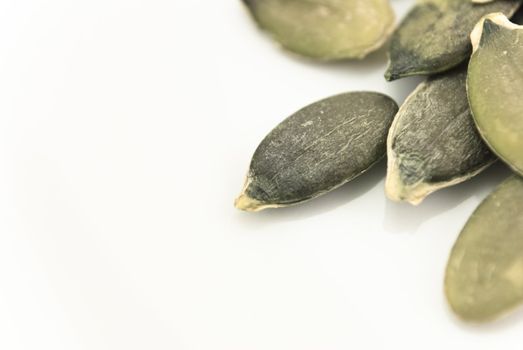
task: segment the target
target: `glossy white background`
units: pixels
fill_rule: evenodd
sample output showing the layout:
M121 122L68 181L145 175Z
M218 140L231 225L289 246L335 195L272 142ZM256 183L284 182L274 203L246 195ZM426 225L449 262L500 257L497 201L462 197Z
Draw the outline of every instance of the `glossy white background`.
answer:
M448 310L443 293L443 274L449 251L465 220L484 196L509 173L499 165L466 184L435 194L418 207L392 203L383 196L384 163L359 179L330 194L300 206L255 214L237 212L231 204L239 191L252 153L261 139L282 119L309 103L332 94L353 90L385 91L400 103L421 79L386 83L382 77L386 62L383 50L362 62L326 64L310 62L281 51L255 27L239 0L47 0L2 0L0 10L0 349L121 349L232 350L421 349L521 349L522 311L489 326L472 326L461 323ZM392 0L400 17L414 1Z

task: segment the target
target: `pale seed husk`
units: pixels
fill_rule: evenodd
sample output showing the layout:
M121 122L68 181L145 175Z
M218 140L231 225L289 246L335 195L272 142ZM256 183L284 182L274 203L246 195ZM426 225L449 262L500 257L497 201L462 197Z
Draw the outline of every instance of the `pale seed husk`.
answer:
M335 60L349 58L363 58L369 53L381 47L394 29L394 14L388 0L243 0L247 6L260 27L271 34L271 36L285 48L301 55L322 60Z
M467 81L468 97L474 119L482 137L494 152L517 173L523 175L523 98L523 65L523 27L512 23L503 15L499 13L486 16L476 27L471 35L474 51L469 64Z
M386 194L392 200L408 202L417 205L428 195L436 190L460 183L476 175L494 162L496 158L489 150L480 137L473 122L467 100L466 87L466 65L430 78L418 86L414 92L404 102L396 116L389 132L387 146L388 166L386 184Z
M500 185L482 202L469 219L459 236L451 252L446 271L445 282L445 290L448 301L454 312L464 320L478 322L489 321L505 314L523 302L523 180L517 176L513 176Z
M242 192L235 202L237 208L248 211L254 211L291 205L309 200L336 188L365 172L385 155L387 132L398 109L396 104L390 97L374 92L351 92L330 97L312 104L300 110L283 121L266 136L254 153Z
M445 71L460 64L471 54L469 35L474 26L484 15L494 12L502 12L509 16L513 14L521 4L521 0L498 0L490 3L480 4L462 0L425 0L415 5L413 9L409 12L392 35L389 50L389 65L385 74L386 80L393 80L407 76L418 75L427 75Z

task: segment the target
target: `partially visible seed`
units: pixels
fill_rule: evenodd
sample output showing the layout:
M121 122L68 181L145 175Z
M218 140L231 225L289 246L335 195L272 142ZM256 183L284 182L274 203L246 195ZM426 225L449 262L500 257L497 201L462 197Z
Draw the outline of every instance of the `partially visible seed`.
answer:
M483 142L477 131L471 116L466 93L466 66L462 66L457 69L427 79L409 96L401 107L395 118L389 133L387 146L388 164L386 184L386 193L390 199L418 204L428 195L436 190L462 182L477 174L495 161L495 157Z
M521 4L521 0L499 0L485 4L476 4L466 0L424 0L416 5L407 15L392 36L389 51L389 66L385 74L386 80L393 80L407 76L432 74L445 71L461 63L470 55L471 49L469 35L474 26L484 15L494 12L502 12L509 16L513 14Z
M446 271L445 282L445 288L447 299L455 313L465 320L478 322L491 320L506 313L523 302L523 178L512 176L495 189L493 193L488 196L474 212L460 234L451 252Z
M394 28L394 14L388 0L243 0L246 4L260 27L268 32L284 47L296 53L313 58L325 60L332 60L350 58L361 58L382 46Z
M503 15L499 13L489 15L477 25L471 36L474 52L469 63L467 84L469 101L474 118L481 135L494 152L515 171L523 175L523 59L523 26L519 26L512 23Z
M363 173L384 156L386 149L386 136L393 118L398 109L396 104L390 97L374 92L351 92L330 97L312 104L300 110L283 121L265 137L254 153L242 192L235 202L236 207L243 210L254 211L291 205L311 199L336 188Z

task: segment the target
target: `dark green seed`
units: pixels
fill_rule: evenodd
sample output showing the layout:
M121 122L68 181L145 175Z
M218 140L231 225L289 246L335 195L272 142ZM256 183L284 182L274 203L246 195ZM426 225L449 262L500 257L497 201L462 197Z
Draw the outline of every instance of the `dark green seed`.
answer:
M385 155L387 133L393 118L398 109L396 103L385 95L373 92L352 92L334 96L309 105L286 119L268 134L258 147L253 156L242 193L234 203L239 209L251 211L286 206L302 202L318 196L338 187L363 173Z
M407 76L432 74L445 71L460 64L470 55L471 49L469 35L475 25L484 15L494 12L502 12L509 16L513 14L521 4L521 0L499 0L485 4L475 4L468 0L426 0L417 4L406 16L392 36L389 51L389 66L385 75L386 80L393 80Z
M393 122L388 139L388 164L386 189L387 197L399 201L403 200L417 205L428 195L436 190L462 182L477 174L497 159L482 140L477 131L472 118L467 100L466 85L466 65L453 70L427 79L410 95L400 109Z

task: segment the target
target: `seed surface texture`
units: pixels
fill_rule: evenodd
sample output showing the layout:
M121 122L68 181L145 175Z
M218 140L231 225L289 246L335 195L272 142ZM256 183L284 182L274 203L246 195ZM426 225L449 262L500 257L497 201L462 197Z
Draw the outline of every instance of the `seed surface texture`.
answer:
M523 41L523 26L519 26L512 23L500 13L490 15L477 25L471 36L474 48L474 52L469 63L467 85L469 101L474 118L481 135L494 152L516 172L523 175L523 98Z
M462 182L477 174L497 159L482 140L477 131L472 118L467 100L466 85L466 65L458 68L429 78L418 87L404 102L395 118L389 133L387 146L388 164L386 186L386 193L390 199L418 204L429 194L439 189Z
M517 176L513 176L496 188L480 205L471 216L459 236L451 252L446 271L445 284L446 295L451 307L457 315L466 320L478 322L492 320L506 313L523 302L523 180Z
M323 60L332 60L356 58L361 58L382 46L394 29L394 14L388 0L247 0L243 0L260 27L266 31L285 48L301 55Z
M473 3L469 0L425 0L417 3L400 24L392 36L389 49L389 66L385 74L386 80L393 80L407 76L432 74L445 71L460 64L470 55L471 49L469 35L475 25L484 15L494 12L502 12L508 16L512 16L522 2L518 0L499 0L484 4Z
M330 97L305 107L283 121L266 136L254 153L242 192L235 202L236 207L243 210L251 211L291 205L311 199L338 187L363 173L385 155L387 133L398 108L395 102L387 96L373 92L351 92Z

